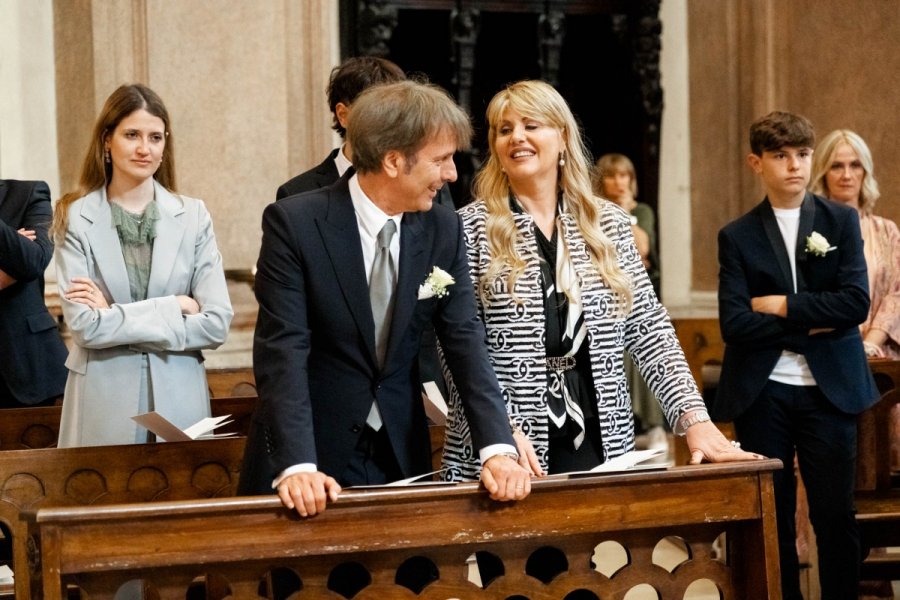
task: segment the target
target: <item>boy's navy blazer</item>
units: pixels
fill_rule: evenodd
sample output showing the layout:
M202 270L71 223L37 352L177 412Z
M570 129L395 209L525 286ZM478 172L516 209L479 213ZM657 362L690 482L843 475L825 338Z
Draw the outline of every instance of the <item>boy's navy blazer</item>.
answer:
M399 267L389 341L383 369L379 369L375 351L374 326L357 221L345 175L332 186L279 200L266 208L263 218L263 240L255 285L260 308L254 343L254 364L259 400L246 451L241 483L242 493L271 493L271 482L284 468L301 463L316 463L319 470L337 477L347 465L373 401L377 399L385 427L404 477L430 471L431 453L416 361L422 329L432 322L463 397L468 399L467 414L476 448L498 443L514 445L500 389L487 356L484 328L477 319L474 294L468 270L461 220L455 212L436 205L428 212L404 213L401 223ZM418 298L418 290L436 265L453 276L455 282L444 297Z
M793 250L796 259L797 287L794 291L789 258L771 205L767 198L745 215L723 228L718 237L720 271L718 300L720 325L726 346L721 376L710 412L716 421L729 421L740 415L757 399L783 350L790 350L804 355L820 389L832 404L845 413L858 414L874 403L878 395L863 349L858 325L866 320L870 304L866 266L858 217L855 210L807 192L801 206L797 247ZM787 318L751 311L751 298L766 295L787 295ZM823 257L806 251L807 239L815 231L827 239L832 248ZM811 335L808 331L820 328L832 330Z

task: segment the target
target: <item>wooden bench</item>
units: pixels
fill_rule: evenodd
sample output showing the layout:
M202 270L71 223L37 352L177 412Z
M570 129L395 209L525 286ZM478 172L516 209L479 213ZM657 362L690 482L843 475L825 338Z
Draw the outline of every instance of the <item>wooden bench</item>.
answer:
M246 439L239 437L205 441L103 447L57 448L0 452L0 521L12 534L13 563L17 599L31 598L27 564L34 557L29 555L27 528L19 515L24 511L33 511L43 506L72 506L227 497L235 494Z
M646 583L664 598L680 598L699 581L706 580L726 599L778 599L780 592L771 472L782 467L778 460L675 468L662 471L536 481L531 496L519 503L494 503L475 483L372 491L347 491L322 515L305 520L284 509L276 498L263 497L66 508L44 508L28 514L36 547L33 583L42 580L42 589L32 588L32 598L61 599L66 585L75 584L91 598L112 598L121 583L142 578L149 594L163 598L184 598L191 582L205 578L209 599L270 597L268 583L273 572L294 585L296 600L340 597L328 591L329 577L343 578L355 570L371 581L354 599L526 598L540 600L580 597L623 598L627 591ZM482 589L469 581L467 559L475 550L490 553L502 561L504 574ZM675 540L687 550L688 559L676 566L664 567L654 563L654 549L663 541ZM526 575L529 562L542 560L562 558L558 574L546 583ZM406 570L433 572L433 581L413 592L396 584L397 573ZM713 541L724 532L729 538L729 554L725 562L713 557ZM595 553L621 557L601 574L593 567ZM284 598L293 590L280 589Z
M900 580L900 555L894 552L884 552L870 553L868 549L900 546L900 486L891 464L891 446L893 433L892 410L900 401L900 361L878 360L869 363L881 395L880 402L859 416L858 427L857 483L855 497L861 540L866 556L862 565L862 576L864 580Z
M223 397L257 396L255 377L252 367L247 368L213 369L207 369L207 378L210 398Z
M51 448L56 446L59 430L61 406L8 409L0 410L0 451ZM217 431L225 433L230 432L245 436L249 430L250 418L256 403L256 396L239 396L237 397L214 397L210 400L212 416L232 415L232 423L224 426Z
M857 520L861 529L861 539L864 549L900 546L900 482L891 465L891 451L893 432L891 412L900 401L900 361L878 360L869 363L882 399L874 406L860 415L858 422L857 477L855 496L857 508ZM724 350L717 319L685 319L672 321L693 374L701 387L703 380L702 369L705 365L721 363ZM862 565L863 580L900 580L900 555L890 552L868 553ZM682 440L676 446L676 460L686 460L687 449ZM810 527L804 513L798 524L798 529ZM798 487L798 499L803 501L805 491L801 483ZM722 424L717 424L729 436L729 428ZM802 555L801 562L807 562Z

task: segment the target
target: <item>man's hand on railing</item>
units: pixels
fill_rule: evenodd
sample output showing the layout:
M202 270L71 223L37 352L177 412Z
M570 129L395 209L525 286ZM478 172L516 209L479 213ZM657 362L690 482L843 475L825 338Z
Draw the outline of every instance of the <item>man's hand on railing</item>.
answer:
M518 500L524 499L531 492L531 473L520 465L515 459L505 454L497 454L488 459L483 465L481 475L481 481L493 500L503 501Z
M285 507L289 509L295 509L301 517L310 517L322 512L326 509L327 501L335 502L342 488L335 479L322 472L316 471L295 473L284 478L277 487L277 493Z

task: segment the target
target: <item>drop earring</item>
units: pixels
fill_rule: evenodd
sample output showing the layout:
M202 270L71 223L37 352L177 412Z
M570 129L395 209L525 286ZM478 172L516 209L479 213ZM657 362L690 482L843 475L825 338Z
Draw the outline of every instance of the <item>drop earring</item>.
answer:
M566 163L565 155L565 151L561 151L559 154L559 158L558 165L562 168Z
M109 164L111 161L110 151L108 147L107 146L104 153L105 163Z

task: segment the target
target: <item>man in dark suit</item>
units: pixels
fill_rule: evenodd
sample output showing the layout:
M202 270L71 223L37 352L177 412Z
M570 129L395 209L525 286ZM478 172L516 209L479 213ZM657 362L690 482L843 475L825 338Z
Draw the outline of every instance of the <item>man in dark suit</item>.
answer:
M52 213L48 186L42 181L0 180L0 341L0 407L7 408L50 404L63 394L67 375L65 365L67 351L59 335L56 322L45 306L43 274L52 256L52 243L48 236Z
M340 147L333 150L322 163L282 184L276 191L276 201L289 196L322 188L333 184L352 167L352 144L346 140L346 126L352 104L361 93L373 85L402 81L406 79L405 73L398 65L386 59L370 56L350 57L332 70L327 89L328 104L333 116L333 128L344 141ZM443 397L447 398L447 392L440 366L433 327L426 327L423 332L419 356L419 369L422 383L433 382ZM454 205L448 188L445 184L435 198L435 203L453 209Z
M877 392L866 361L858 327L866 318L869 307L867 275L857 212L807 192L814 141L813 127L804 117L776 111L754 122L750 130L751 152L747 161L765 185L766 198L749 212L719 232L719 302L720 324L726 348L718 390L711 412L714 420L733 421L743 449L781 459L786 467L774 476L783 599L801 600L795 528L796 484L793 468L795 452L807 492L811 519L817 539L822 599L856 598L859 579L860 546L853 505L856 446L856 415L877 401Z
M440 187L457 177L452 154L469 143L472 129L467 117L445 92L433 86L406 81L371 88L356 99L348 124L348 140L353 144L356 173L342 178L331 187L287 198L267 207L263 217L263 238L255 285L260 308L254 343L254 366L260 399L248 439L240 482L241 493L267 493L275 487L284 504L306 517L325 510L326 499L335 500L342 485L380 484L430 471L430 448L423 405L419 393L416 356L422 328L433 322L450 368L455 373L482 462L482 481L493 498L504 501L524 498L530 491L529 472L520 466L500 389L486 354L483 326L478 322L460 220L453 211L431 205ZM372 292L385 277L392 289L385 303ZM454 278L449 285L441 270Z

